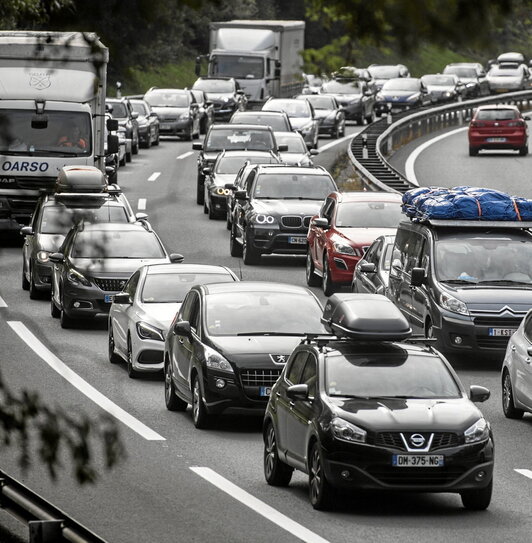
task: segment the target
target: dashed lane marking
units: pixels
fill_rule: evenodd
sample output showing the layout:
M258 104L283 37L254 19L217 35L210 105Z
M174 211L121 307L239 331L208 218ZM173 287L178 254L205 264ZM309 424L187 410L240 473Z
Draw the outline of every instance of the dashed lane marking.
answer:
M0 297L0 308L7 308L8 306L7 304L1 296Z
M154 172L148 179L149 182L152 182L156 180L161 174L161 172Z
M146 198L139 198L138 201L137 208L139 211L146 210L146 202L147 202Z
M163 437L128 413L106 397L72 370L55 355L20 321L7 321L8 324L19 337L45 362L54 370L87 397L108 413L137 433L146 440L153 441L166 441Z
M190 152L186 152L176 157L176 160L184 159L194 154L193 151L188 151Z
M306 543L329 543L328 541L255 497L223 477L213 470L206 467L190 467L191 470L221 490L262 516Z
M515 469L514 471L528 478L532 479L532 470L526 469Z

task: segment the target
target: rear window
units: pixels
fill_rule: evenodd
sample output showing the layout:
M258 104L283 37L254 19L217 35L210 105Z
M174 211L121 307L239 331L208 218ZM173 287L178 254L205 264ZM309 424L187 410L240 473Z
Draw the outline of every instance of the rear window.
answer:
M113 258L136 259L157 259L166 257L157 238L153 233L145 231L84 231L77 234L71 254L71 258L96 258L100 259Z
M395 228L404 217L399 202L344 202L339 205L336 220L336 226L346 228L354 227L359 228L384 227L391 227Z
M241 115L235 115L231 122L231 123L242 124L246 124L267 126L271 127L273 131L291 131L291 126L287 122L286 118L282 116L272 116L256 114L245 114Z
M55 206L47 206L43 208L40 224L40 232L44 234L59 234L66 235L72 226L78 223L82 220L89 223L125 223L129 221L124 208L120 206L114 206L104 205L100 207L70 208L60 205Z
M476 116L477 120L489 121L506 120L516 119L520 116L518 111L511 109L482 109L484 110L479 110Z
M211 130L205 144L205 150L209 152L227 150L253 150L257 151L274 150L275 146L272 133L267 130L240 129L237 128L233 129L223 129Z

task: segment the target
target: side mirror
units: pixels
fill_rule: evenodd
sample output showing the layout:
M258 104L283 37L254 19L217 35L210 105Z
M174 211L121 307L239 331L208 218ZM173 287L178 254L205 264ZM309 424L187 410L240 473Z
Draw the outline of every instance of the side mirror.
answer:
M234 194L235 199L240 200L247 200L248 198L247 191L243 190L236 190Z
M232 184L229 183L224 185L224 188L230 190L235 191L237 187L233 184Z
M176 253L171 253L169 256L170 261L173 263L179 263L183 262L184 258L184 256L180 254Z
M107 130L111 132L114 131L118 130L119 126L118 120L114 119L108 119L107 118L106 123Z
M156 118L158 118L158 114L157 113L152 111L149 115L149 117Z
M319 154L319 150L314 148L309 151L310 155L315 156Z
M288 150L288 144L279 144L278 147L278 152L287 152Z
M122 292L114 295L113 300L114 303L119 304L131 305L132 303L131 299L129 294L127 293Z
M530 121L532 118L530 116L526 115L527 116L523 116L523 120Z
M402 265L400 259L396 258L397 259L393 259L391 266L394 271L401 272L402 270Z
M56 252L58 253L51 253L49 256L49 260L54 263L62 263L64 260L64 256L62 253Z
M416 287L420 286L425 283L426 277L425 268L413 268L411 274L411 286L416 286Z
M240 95L244 95L245 94L243 90L238 90L237 89L236 94Z
M371 274L376 273L377 269L376 270L376 265L373 263L365 262L359 266L359 270L364 273L369 273Z
M135 216L136 220L139 221L148 219L148 214L140 212L138 213L136 213Z
M532 356L532 349L530 346L527 350L527 354L528 356Z
M33 230L31 226L25 226L20 229L20 234L24 236L31 235L33 235Z
M318 217L312 221L312 224L316 227L325 229L329 229L330 227L328 219L323 217Z
M308 384L299 384L288 387L286 393L288 398L295 401L303 401L308 400L309 396Z
M211 173L211 168L207 167L206 167L202 169L202 173L205 175L210 175Z
M194 142L192 145L192 149L195 150L199 151L203 150L203 143L199 142Z
M206 107L209 107L213 105L213 102L211 101L206 101L205 104Z
M108 135L107 138L107 153L110 154L115 154L119 152L119 137L115 135Z
M190 324L188 321L179 321L173 326L172 331L174 335L187 337L188 339L192 339L192 334Z
M486 388L481 386L474 385L470 386L469 397L471 401L476 402L483 402L489 399L490 395L490 391Z
M139 117L139 113L134 111L131 114L132 119L137 119Z

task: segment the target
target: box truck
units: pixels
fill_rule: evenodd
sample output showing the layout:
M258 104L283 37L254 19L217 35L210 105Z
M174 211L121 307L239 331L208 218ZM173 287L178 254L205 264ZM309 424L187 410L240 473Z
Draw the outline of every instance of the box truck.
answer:
M105 172L105 146L110 154L117 151L117 136L106 137L105 97L108 50L95 35L69 32L0 31L0 230L20 229L20 225L27 224L41 190L52 190L60 169L67 165L92 165ZM116 130L116 120L107 123L108 130Z
M213 77L233 77L237 81L251 103L261 103L272 97L289 97L302 91L303 81L301 52L304 47L304 35L305 25L304 21L233 20L226 22L214 22L210 24L210 53L206 56L208 60L208 76ZM197 76L201 71L201 59L206 57L197 57Z

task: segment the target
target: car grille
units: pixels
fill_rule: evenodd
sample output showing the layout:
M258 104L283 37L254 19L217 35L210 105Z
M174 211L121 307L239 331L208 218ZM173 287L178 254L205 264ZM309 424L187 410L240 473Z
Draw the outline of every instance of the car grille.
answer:
M402 450L406 450L406 448L399 432L384 432L376 434L374 445L398 449ZM458 434L447 432L438 432L434 434L430 451L457 446L459 443Z
M488 317L474 317L474 324L478 326L483 326L505 328L518 328L524 316L519 317L502 317L500 318L492 316Z
M121 290L126 283L126 279L110 279L94 278L95 283L101 290L106 291L114 291L116 292Z
M310 224L311 216L302 217L300 216L288 215L290 216L281 216L281 223L284 227L289 228L300 228L303 226L308 228Z
M383 483L390 485L410 485L414 486L419 485L435 486L448 484L454 481L461 476L465 472L465 468L460 466L437 468L399 468L391 466L371 466L366 470L369 474Z
M273 386L281 374L282 368L278 369L247 369L241 370L240 375L243 386Z
M509 336L502 337L482 336L477 336L476 340L477 344L480 348L491 349L506 349L507 345L510 338Z

